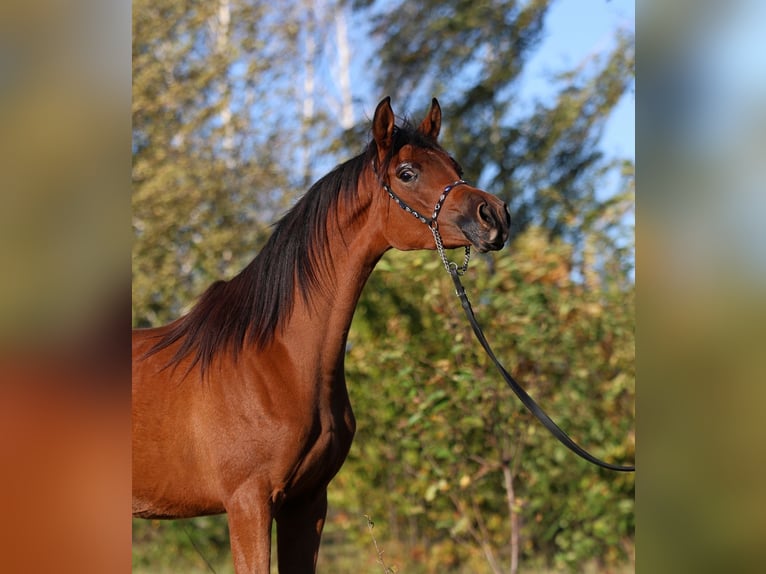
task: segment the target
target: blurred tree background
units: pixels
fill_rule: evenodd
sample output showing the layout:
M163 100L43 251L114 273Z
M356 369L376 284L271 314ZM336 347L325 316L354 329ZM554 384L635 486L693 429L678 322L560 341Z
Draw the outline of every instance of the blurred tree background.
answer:
M391 95L395 110L420 118L435 94L444 111L443 144L464 167L466 177L510 204L514 231L508 251L475 259L464 281L479 318L500 358L562 427L597 456L616 461L634 461L634 167L631 158L606 157L600 148L605 122L634 81L634 38L631 30L617 30L607 47L550 78L550 97L523 99L523 70L543 40L552 2L434 0L327 2L236 0L135 0L133 8L133 326L159 325L184 313L212 280L231 277L254 257L280 215L319 175L361 150L369 134L369 119L354 112L361 106L370 111L384 95ZM389 253L383 258L363 294L350 333L346 371L359 429L348 460L330 487L330 508L320 558L320 571L354 572L379 570L371 534L385 552L386 563L402 572L632 572L634 528L634 477L596 469L565 451L517 402L474 341L449 281L432 252ZM133 521L135 572L208 571L207 559L220 572L230 571L225 516L181 521ZM371 532L365 514L376 523Z

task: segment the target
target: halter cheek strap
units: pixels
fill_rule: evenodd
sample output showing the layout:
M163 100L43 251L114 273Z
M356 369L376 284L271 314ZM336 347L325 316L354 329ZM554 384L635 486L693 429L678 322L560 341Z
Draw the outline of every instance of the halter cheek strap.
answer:
M414 209L409 206L394 192L388 184L381 182L385 190L393 201L408 213L412 214L415 218L428 226L433 235L437 250L445 268L449 273L453 268L459 275L463 275L467 270L470 257L470 246L465 246L465 254L462 266L449 262L445 253L442 239L439 232L437 218L447 197L451 190L459 185L466 184L464 180L460 179L446 186L445 187L435 206L431 217L427 218Z

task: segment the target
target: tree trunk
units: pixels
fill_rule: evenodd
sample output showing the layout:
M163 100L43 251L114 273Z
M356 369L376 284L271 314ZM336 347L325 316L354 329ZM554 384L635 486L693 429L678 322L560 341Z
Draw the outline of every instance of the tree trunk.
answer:
M343 128L347 130L354 126L353 104L351 91L350 70L350 53L345 8L340 2L337 6L335 19L336 27L336 37L338 54L340 95L341 105L340 123Z
M303 153L303 159L304 187L308 187L312 181L311 148L311 128L315 114L315 63L317 47L316 38L316 16L312 2L306 1L304 8L305 12L304 55L303 119L301 130L301 141Z
M236 163L233 155L235 150L234 140L235 136L235 131L232 120L233 116L231 105L231 85L228 72L221 77L218 90L220 101L220 111L219 115L223 130L222 148L225 155L224 159L226 167L232 170ZM230 0L219 0L215 19L212 24L215 32L215 56L224 61L228 61L230 57L229 53L231 9Z
M509 512L511 532L510 533L510 545L511 557L510 574L516 574L518 570L519 542L519 515L516 509L516 502L511 465L509 461L503 463L502 468Z

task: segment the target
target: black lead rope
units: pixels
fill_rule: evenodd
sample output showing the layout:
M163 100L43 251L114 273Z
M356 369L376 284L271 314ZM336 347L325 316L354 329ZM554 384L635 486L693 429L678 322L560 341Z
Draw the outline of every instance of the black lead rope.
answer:
M561 443L583 459L603 468L616 471L629 472L635 471L635 466L624 466L607 463L590 454L571 439L538 405L506 370L496 357L486 339L480 326L477 321L463 286L459 278L459 272L457 267L454 263L449 266L449 271L454 283L457 294L461 301L463 308L477 338L488 355L502 375L511 389L522 402Z
M393 190L390 186L381 180L383 187L393 201L403 209L428 226L432 233L439 253L443 263L453 280L464 310L477 338L486 352L505 379L508 385L521 401L561 443L582 458L596 465L609 470L628 472L636 471L634 466L623 466L607 463L593 456L577 444L562 430L555 423L524 390L506 370L496 357L488 343L476 319L464 288L458 277L467 270L470 253L470 247L466 247L464 264L459 267L454 263L449 263L444 252L444 247L438 229L437 219L446 198L452 189L457 186L466 184L465 180L459 179L445 187L436 204L431 218L426 217L405 203Z

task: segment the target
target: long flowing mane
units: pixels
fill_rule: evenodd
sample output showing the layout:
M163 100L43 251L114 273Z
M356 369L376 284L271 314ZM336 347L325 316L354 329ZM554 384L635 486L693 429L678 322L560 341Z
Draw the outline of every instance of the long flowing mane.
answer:
M341 201L350 206L355 204L359 179L365 167L377 162L377 146L372 140L362 153L340 165L316 182L296 204L275 224L273 233L258 255L237 275L228 281L217 280L204 293L188 314L178 319L148 352L147 357L180 341L180 345L166 366L174 366L189 355L194 354L189 370L199 363L204 375L220 350L228 348L236 359L244 343L254 344L261 349L270 343L277 331L291 314L297 292L309 303L312 293L328 289L322 279L330 274L322 273L330 263L328 244L327 221ZM405 145L409 143L420 147L440 149L437 143L424 137L405 119L403 125L395 127L393 144L381 166L375 166L377 173L386 173L388 160Z

